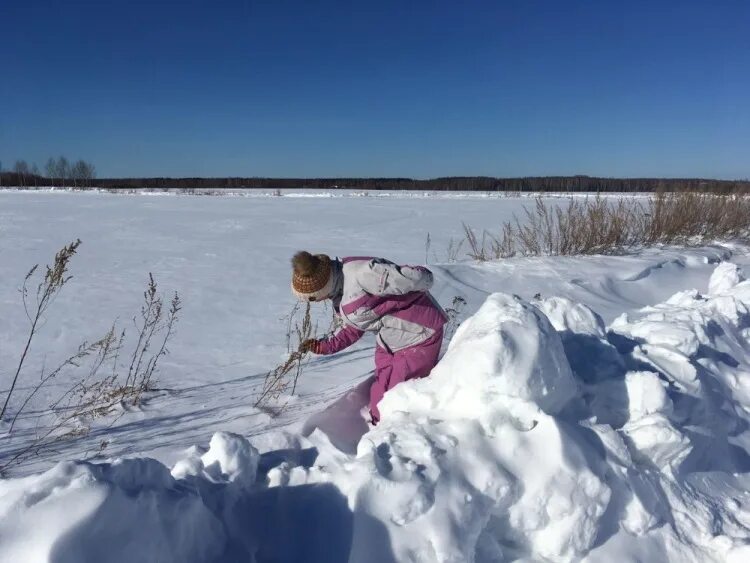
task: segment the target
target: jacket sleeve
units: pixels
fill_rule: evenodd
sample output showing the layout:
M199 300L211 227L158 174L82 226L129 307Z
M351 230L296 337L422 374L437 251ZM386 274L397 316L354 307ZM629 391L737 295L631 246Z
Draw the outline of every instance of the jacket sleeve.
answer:
M352 345L361 338L364 332L351 325L347 325L333 335L319 341L318 353L322 355L328 355L336 353Z
M368 293L374 295L402 295L413 292L426 292L433 286L433 273L423 266L400 266L383 259L373 259L368 263L366 268L361 271L358 277L359 285Z

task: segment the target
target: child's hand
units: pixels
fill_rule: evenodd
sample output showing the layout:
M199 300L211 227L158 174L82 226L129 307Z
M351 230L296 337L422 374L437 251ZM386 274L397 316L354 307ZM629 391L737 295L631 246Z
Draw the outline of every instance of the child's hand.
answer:
M320 341L313 339L307 339L301 343L300 347L300 351L305 352L312 352L316 354L321 354L321 345Z

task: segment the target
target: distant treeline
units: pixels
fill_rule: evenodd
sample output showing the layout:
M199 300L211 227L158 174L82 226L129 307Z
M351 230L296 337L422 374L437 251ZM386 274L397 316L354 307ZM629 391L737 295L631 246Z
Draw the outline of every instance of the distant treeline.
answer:
M108 189L139 189L144 188L167 189L238 189L242 188L327 190L332 189L462 191L545 192L644 192L667 191L710 191L720 193L739 191L750 191L750 180L722 180L687 178L609 178L585 176L546 176L538 177L504 178L482 177L447 177L424 180L404 178L315 178L309 179L255 178L103 178L88 181L92 187ZM21 176L13 172L0 174L0 186L41 186L59 185L48 178L40 176Z
M96 177L96 170L94 165L84 160L70 161L63 155L56 159L50 157L44 167L44 175L39 169L35 162L30 165L24 160L16 160L10 172L2 172L2 162L0 162L0 186L27 187L27 188L36 187L55 186L81 188L93 186L93 182Z

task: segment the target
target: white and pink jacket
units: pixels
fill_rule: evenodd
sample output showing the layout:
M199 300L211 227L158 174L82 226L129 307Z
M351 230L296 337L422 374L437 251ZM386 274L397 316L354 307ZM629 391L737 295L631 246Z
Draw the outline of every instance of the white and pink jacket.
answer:
M429 293L433 280L432 272L423 266L400 266L383 258L361 257L349 257L333 263L332 275L339 277L334 281L333 303L344 321L344 327L335 334L320 342L320 354L333 354L349 346L361 338L364 332L377 332L377 345L392 353L421 344L431 338L448 320L445 312Z

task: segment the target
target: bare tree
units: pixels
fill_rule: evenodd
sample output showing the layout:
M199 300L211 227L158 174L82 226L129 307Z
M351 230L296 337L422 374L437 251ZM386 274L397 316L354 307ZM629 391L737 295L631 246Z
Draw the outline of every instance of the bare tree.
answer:
M91 185L96 178L96 169L94 165L90 162L86 162L87 169L86 170L86 180L89 186Z
M56 177L57 171L57 164L54 158L50 157L47 161L45 165L45 173L46 177L52 180Z
M72 182L74 187L78 187L80 181L81 187L83 184L83 179L85 171L85 163L81 160L79 160L73 164L70 169L70 174Z
M91 164L83 160L78 160L71 168L71 176L75 187L82 186L89 186L94 178L95 176L95 167Z
M17 160L14 165L13 171L17 174L20 180L21 186L25 186L26 182L26 178L29 173L29 167L25 160Z
M56 164L56 176L61 179L62 183L62 187L65 187L66 180L70 178L70 171L71 167L68 161L64 156L60 156Z

